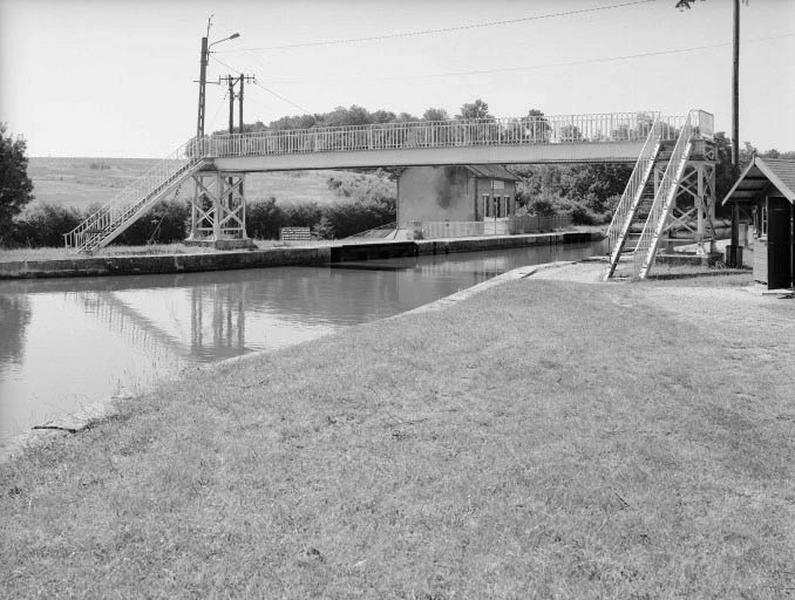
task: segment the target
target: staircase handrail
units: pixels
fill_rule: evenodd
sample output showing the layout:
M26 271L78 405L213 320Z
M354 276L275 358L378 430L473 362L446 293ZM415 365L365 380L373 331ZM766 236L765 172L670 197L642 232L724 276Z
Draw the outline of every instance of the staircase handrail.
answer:
M656 250L667 216L667 208L676 192L683 160L691 142L691 138L693 134L693 119L691 111L681 130L661 180L634 254L634 277L644 279L656 254Z
M90 239L90 234L93 230L110 227L134 214L153 194L158 192L184 169L201 161L206 157L209 146L206 138L199 140L194 138L181 145L169 155L147 170L124 188L111 199L89 215L76 227L67 233L63 234L66 247L82 250Z
M621 243L628 232L635 209L646 183L657 154L662 135L662 129L660 119L656 117L651 128L623 192L606 233L609 244L610 260L611 267L610 274L612 274L621 251Z

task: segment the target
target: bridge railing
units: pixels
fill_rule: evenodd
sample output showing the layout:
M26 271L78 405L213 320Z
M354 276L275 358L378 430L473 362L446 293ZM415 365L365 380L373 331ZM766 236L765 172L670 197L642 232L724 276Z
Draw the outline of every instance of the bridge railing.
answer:
M707 139L714 139L714 115L701 109L691 110L689 117L693 127L693 132ZM688 117L682 117L683 121Z
M252 133L215 135L200 141L201 153L209 157L229 157L379 150L418 148L436 148L495 145L554 144L609 142L644 142L657 117L673 140L684 119L677 117L661 117L653 112L636 113L617 113L462 120L408 122L256 132Z

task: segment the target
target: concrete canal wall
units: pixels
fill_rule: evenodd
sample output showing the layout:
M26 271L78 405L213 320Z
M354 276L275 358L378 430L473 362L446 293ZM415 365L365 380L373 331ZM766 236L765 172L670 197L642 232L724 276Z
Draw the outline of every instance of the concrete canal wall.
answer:
M0 262L0 279L40 278L175 273L301 265L317 265L341 262L460 252L470 252L538 245L549 245L597 241L603 238L601 233L559 232L556 233L434 240L365 242L361 243L341 243L310 247L285 247L246 251L223 251L208 253L128 256L84 257L79 256L63 259Z

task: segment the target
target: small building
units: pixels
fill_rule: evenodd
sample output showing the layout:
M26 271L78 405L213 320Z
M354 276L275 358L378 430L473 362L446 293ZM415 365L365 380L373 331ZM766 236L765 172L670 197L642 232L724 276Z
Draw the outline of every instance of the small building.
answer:
M410 167L403 170L398 179L398 228L409 229L417 223L452 222L474 222L497 219L503 222L516 213L515 197L517 177L500 165L467 165L463 166L426 166Z
M795 161L789 160L754 157L724 199L723 204L736 203L751 213L753 220L752 243L754 280L767 284L768 289L792 288L795 283L795 237L792 232L795 225Z

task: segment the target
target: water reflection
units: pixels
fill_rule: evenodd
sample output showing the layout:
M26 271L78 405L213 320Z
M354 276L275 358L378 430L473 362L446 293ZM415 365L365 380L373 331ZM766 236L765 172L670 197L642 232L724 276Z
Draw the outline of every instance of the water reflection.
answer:
M24 296L16 295L12 296L0 295L0 371L11 363L18 363L23 360L24 348L24 332L30 321L31 317L30 301Z
M388 316L425 304L517 266L592 255L601 250L594 245L535 247L506 251L396 259L342 264L335 267L292 267L190 274L0 282L0 448L10 437L38 424L117 393L143 391L152 381L180 373L185 367L306 341L346 326Z

